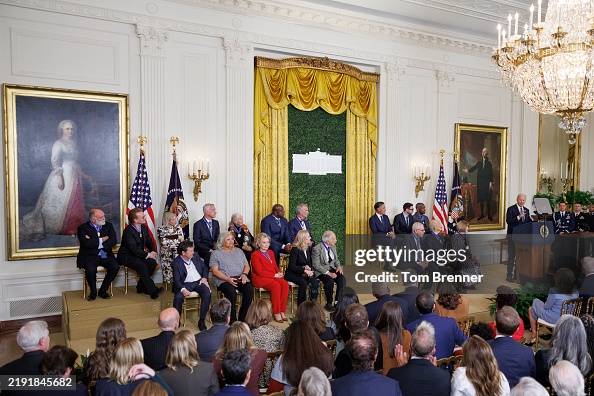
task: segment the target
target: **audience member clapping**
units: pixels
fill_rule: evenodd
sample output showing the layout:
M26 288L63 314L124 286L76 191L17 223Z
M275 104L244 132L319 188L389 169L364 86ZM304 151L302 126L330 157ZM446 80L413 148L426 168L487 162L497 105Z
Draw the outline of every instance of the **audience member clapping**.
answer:
M403 327L403 313L399 303L395 301L388 301L382 307L378 318L375 323L375 327L378 331L381 339L382 352L383 358L383 372L385 376L392 367L399 367L407 363L406 359L402 361L398 359L397 351L401 351L400 355L405 354L407 357L410 353L411 333Z

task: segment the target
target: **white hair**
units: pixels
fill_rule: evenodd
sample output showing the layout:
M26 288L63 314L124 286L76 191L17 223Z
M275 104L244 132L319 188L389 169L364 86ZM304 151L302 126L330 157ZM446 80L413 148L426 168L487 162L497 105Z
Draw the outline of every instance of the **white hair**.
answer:
M331 396L332 394L331 387L328 379L324 373L317 367L311 367L303 371L298 387L298 396Z
M425 357L429 356L435 347L436 343L435 338L435 328L431 323L426 321L422 321L417 327L412 335L411 346L411 352L416 356L421 357Z
M77 126L75 122L69 119L64 119L66 120L63 120L58 124L57 131L60 136L66 124L70 124L73 130L77 130Z
M539 383L534 379L530 377L522 377L518 383L511 391L510 396L550 396L546 389Z
M296 214L299 214L303 208L308 208L308 204L304 203L301 203L297 205L296 210Z
M17 343L22 350L26 352L34 351L40 349L39 345L42 339L49 337L49 333L48 326L47 322L39 320L40 321L32 321L28 322L19 329L16 339Z
M413 223L412 227L412 231L415 231L417 229L423 229L424 231L424 225L420 222L417 222Z
M584 377L578 368L567 360L561 360L551 367L549 371L549 380L557 396L585 396L584 387Z
M203 205L203 212L204 214L209 207L214 207L214 204L210 203L207 203Z
M322 241L326 243L334 236L335 238L335 233L333 232L334 231L328 230L324 232L322 236Z

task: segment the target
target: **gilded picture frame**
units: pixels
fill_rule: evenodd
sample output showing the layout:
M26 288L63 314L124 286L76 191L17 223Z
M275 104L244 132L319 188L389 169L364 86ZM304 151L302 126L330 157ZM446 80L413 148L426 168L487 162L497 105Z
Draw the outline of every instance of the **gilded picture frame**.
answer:
M128 98L126 94L110 93L4 84L3 123L5 166L5 206L7 233L7 260L18 260L75 256L79 250L76 228L88 219L89 208L100 208L105 212L106 220L113 224L119 241L124 224L129 180L129 133Z
M464 203L464 219L469 222L471 231L478 231L499 230L505 228L505 210L507 158L507 140L508 128L502 127L456 123L455 128L455 150L458 154L461 186Z

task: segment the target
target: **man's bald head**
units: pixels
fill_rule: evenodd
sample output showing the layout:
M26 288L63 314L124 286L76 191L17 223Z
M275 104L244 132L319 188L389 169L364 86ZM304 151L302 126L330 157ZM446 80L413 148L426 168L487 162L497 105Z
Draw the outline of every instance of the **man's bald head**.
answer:
M174 308L169 308L162 310L159 316L158 325L162 331L175 331L179 325L179 321L180 317L178 311Z

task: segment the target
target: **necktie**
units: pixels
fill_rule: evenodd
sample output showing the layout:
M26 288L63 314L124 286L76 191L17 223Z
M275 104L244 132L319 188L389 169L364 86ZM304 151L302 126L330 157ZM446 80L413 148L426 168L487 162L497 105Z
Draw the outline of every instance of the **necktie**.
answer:
M419 239L415 234L415 237L414 238L417 250L420 249L419 243Z
M107 257L107 255L104 249L102 247L98 252L98 256L102 259L106 259ZM94 225L95 228L97 232L98 237L100 240L101 236L100 234L101 232L101 226Z
M325 246L327 253L328 258L328 262L331 263L333 260L332 253L331 255L331 250L329 246Z
M408 228L409 222L408 216L405 216L406 227L407 226Z
M206 221L209 231L211 238L213 237L212 228L212 222L210 221Z
M383 224L382 216L378 216L381 224Z
M278 227L281 227L281 223L280 218L276 218L276 222Z
M301 227L304 231L306 228L304 221L300 220Z

